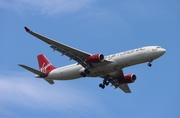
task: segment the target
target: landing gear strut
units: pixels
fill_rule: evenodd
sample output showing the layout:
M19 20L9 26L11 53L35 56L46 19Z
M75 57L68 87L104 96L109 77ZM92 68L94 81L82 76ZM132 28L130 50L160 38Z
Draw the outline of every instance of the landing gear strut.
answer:
M149 59L149 61L148 66L151 67L153 65L151 64L153 60Z
M99 86L100 88L104 89L106 85L107 87L109 85L109 83L107 80L103 80L103 83L100 83Z

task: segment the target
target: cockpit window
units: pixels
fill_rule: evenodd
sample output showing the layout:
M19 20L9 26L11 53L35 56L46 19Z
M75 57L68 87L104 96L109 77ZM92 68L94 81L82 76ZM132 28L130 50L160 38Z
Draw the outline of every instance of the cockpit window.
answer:
M157 49L162 47L158 46Z

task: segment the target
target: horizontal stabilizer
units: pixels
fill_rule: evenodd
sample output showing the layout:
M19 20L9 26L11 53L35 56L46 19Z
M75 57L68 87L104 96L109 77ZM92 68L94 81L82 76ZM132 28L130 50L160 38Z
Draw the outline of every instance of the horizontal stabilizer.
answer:
M40 76L41 77L45 76L44 77L46 76L46 74L37 70L27 66L25 65L19 64L17 64L23 68L28 70L32 72L33 73L34 73Z
M49 84L54 84L54 81L53 80L46 80ZM44 79L45 80L45 79Z
M129 84L122 84L120 85L119 86L120 90L121 89L126 93L131 93L131 91L128 85Z

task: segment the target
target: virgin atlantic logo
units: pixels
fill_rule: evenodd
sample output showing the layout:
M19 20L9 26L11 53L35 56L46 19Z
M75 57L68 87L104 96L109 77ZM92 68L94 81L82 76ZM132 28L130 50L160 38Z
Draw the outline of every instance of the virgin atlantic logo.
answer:
M46 73L47 68L52 65L50 63L46 65L45 64L44 62L42 66L40 69L40 71Z

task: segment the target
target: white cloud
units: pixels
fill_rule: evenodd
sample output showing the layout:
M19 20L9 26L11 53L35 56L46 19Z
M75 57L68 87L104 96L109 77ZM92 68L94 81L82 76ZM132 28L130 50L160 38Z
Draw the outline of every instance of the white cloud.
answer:
M73 111L80 112L86 114L90 112L92 112L96 114L97 110L99 113L98 109L104 110L103 106L94 96L87 94L87 92L79 88L72 87L62 83L57 83L54 85L49 85L46 81L40 80L38 82L38 79L29 78L18 73L17 74L13 73L9 73L9 74L4 75L0 75L0 96L1 94L0 101L0 117L3 113L3 116L8 116L11 114L15 114L12 110L7 107L9 105L18 107L19 106L27 108L38 109L44 110L48 108L48 109L59 112L67 112L69 113Z
M67 12L74 12L80 9L88 7L90 5L96 1L94 0L0 0L0 8L6 9L15 10L19 12L22 12L27 10L32 11L38 11L39 13L48 14L55 14Z

